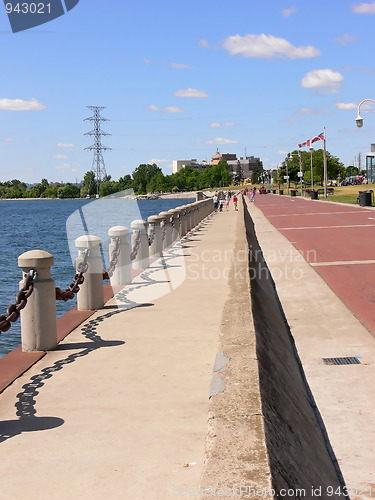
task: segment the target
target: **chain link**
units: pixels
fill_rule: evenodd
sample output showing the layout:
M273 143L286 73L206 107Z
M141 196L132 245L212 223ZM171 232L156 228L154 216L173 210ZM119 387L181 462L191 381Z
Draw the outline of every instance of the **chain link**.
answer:
M149 229L150 227L149 231L148 240L149 246L151 246L154 240L156 231L155 230L155 224L150 224Z
M90 253L88 249L81 253L84 255L83 260L78 263L77 269L78 273L75 274L73 278L73 283L70 283L68 287L63 291L59 288L57 286L55 290L56 296L56 300L60 300L67 301L74 298L74 296L79 290L79 286L83 284L84 280L83 274L87 272L89 266L88 265L87 260Z
M133 231L136 232L136 236L135 238L133 251L130 254L130 260L134 260L136 257L138 253L141 241L141 231L138 229Z
M166 237L166 220L163 221L162 232L162 240L164 241Z
M27 305L27 300L33 292L34 288L34 282L36 275L35 271L31 270L26 278L25 283L23 287L18 293L15 300L14 304L9 305L6 312L7 316L0 316L0 331L6 332L10 329L11 323L16 321L20 316L20 311Z
M104 271L103 272L103 280L109 279L112 277L118 262L118 258L120 254L120 237L116 237L114 238L115 244L115 246L112 253L111 259L109 263L109 267Z

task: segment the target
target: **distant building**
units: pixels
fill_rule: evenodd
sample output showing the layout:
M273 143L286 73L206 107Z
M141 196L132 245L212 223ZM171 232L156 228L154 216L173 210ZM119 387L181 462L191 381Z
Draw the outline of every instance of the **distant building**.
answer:
M234 176L236 174L238 166L239 161L242 171L243 177L245 179L251 179L255 169L263 169L263 164L260 159L253 156L244 156L246 157L241 157L237 159L227 161L229 168L229 173Z
M176 173L180 171L183 167L188 166L195 168L197 168L199 164L198 163L196 159L187 159L183 160L173 160L173 173Z
M212 156L211 165L212 166L213 166L217 165L220 161L225 161L229 163L230 160L236 160L236 154L228 154L230 153L223 154L219 153L218 149L217 152Z

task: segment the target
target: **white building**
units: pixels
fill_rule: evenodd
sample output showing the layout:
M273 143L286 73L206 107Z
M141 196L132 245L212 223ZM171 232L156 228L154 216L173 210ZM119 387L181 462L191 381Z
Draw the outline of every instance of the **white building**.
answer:
M186 166L190 166L196 168L198 164L197 159L186 159L184 160L173 160L173 173L176 173Z

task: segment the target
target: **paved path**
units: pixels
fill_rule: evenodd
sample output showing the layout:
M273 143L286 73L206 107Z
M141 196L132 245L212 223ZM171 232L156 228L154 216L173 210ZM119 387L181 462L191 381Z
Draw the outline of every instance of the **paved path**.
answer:
M257 237L274 281L313 395L323 418L335 454L342 471L352 499L374 498L375 494L375 403L373 394L375 383L375 339L337 296L341 296L373 333L374 307L372 302L375 264L367 262L373 258L371 246L375 236L374 211L326 202L292 198L269 194L264 196L257 195L255 204L248 203L250 213L254 221ZM359 365L326 366L322 358L341 357L354 356L362 361ZM358 266L362 266L367 272L358 276ZM311 266L300 254L310 260ZM327 284L323 281L328 275Z
M216 213L166 255L164 259L157 261L107 304L67 337L55 351L49 353L1 394L0 427L2 478L0 500L34 499L64 500L68 498L162 500L186 494L186 488L198 488L204 465L209 401L209 391L215 358L218 351L223 308L229 296L228 279L233 262L237 228L236 223L243 214L231 212Z
M369 330L375 335L375 210L355 206L310 200L301 198L275 195L258 195L256 203L271 223L300 251L303 256L316 270L326 282Z

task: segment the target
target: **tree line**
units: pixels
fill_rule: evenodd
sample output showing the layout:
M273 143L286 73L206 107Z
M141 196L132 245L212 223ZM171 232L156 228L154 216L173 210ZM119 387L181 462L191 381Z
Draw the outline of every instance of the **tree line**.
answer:
M133 189L135 194L142 194L160 192L167 192L190 191L227 186L231 184L232 180L227 163L222 161L217 165L206 169L201 172L191 167L184 167L179 172L168 175L164 175L161 169L155 164L141 164L129 175L122 176L116 181L112 179L110 175L106 176L99 185L93 171L89 171L85 173L82 186L70 183L63 184L59 183L50 184L46 178L42 179L40 183L29 187L25 183L15 179L10 181L0 182L0 198L81 198L94 197L97 193L101 198L120 191Z

